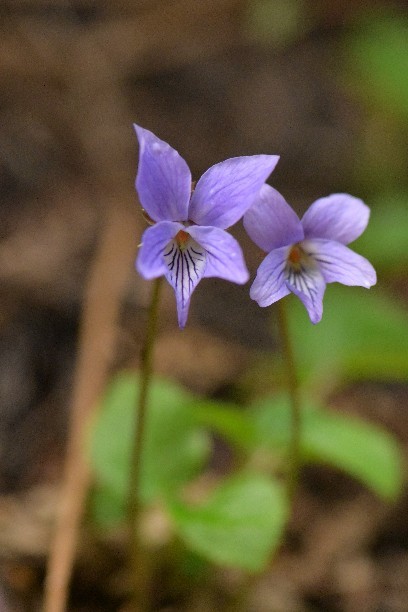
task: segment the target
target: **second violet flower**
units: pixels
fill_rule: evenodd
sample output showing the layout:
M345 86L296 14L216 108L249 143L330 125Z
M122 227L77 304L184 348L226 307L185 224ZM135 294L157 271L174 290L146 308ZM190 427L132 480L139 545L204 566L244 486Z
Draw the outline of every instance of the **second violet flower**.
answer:
M152 227L145 230L137 262L137 269L144 278L151 279L164 275L175 291L176 296L179 327L184 328L187 319L191 295L200 280L205 277L216 277L242 284L248 281L249 276L239 243L225 230L236 223L246 212L257 197L262 186L279 161L279 155L259 155L230 158L209 168L192 189L192 177L186 162L170 145L156 137L152 132L135 125L139 146L139 163L136 181L136 188L143 208L153 223Z
M250 296L262 307L268 306L292 292L301 300L308 312L311 322L315 324L321 320L323 309L323 297L327 283L336 282L346 285L358 285L368 288L376 283L376 273L372 265L363 257L351 250L346 245L358 238L366 228L370 213L369 208L359 199L347 194L335 194L316 200L308 209L301 220L279 192L268 185L263 185L259 196L244 217L244 225L247 232L254 242L263 250L268 253L258 269L256 277L250 290Z

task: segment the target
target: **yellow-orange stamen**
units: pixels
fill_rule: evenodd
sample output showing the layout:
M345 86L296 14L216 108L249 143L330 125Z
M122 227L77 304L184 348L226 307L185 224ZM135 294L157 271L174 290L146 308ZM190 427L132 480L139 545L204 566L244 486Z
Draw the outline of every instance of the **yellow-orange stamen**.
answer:
M176 241L179 247L181 248L185 247L188 240L189 240L190 236L188 233L183 230L180 230L177 234L175 238Z
M291 263L296 265L299 264L302 258L302 252L298 245L294 245L291 249L290 253L289 254L288 259Z

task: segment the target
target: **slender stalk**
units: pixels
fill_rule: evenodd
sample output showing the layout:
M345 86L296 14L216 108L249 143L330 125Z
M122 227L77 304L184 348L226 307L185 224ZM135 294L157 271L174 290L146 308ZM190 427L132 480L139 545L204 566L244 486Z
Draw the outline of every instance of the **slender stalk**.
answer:
M298 482L301 462L300 452L301 438L301 412L299 388L296 372L296 368L293 350L290 338L289 324L284 300L278 301L278 317L282 348L286 371L287 382L291 411L291 425L289 449L288 488L289 500L293 499Z
M137 229L132 208L134 201L133 194L116 194L113 207L110 193L99 197L100 202L106 197L104 227L92 263L86 284L78 344L78 354L75 367L68 438L63 480L56 513L55 529L51 540L46 572L43 612L65 612L68 606L69 587L80 535L81 522L85 507L87 494L92 478L85 442L88 436L88 431L98 412L99 400L104 389L111 365L117 339L117 321L119 317L121 301L128 275L135 257L135 245L134 236Z
M145 431L148 402L148 394L151 381L153 350L156 333L161 283L162 279L158 278L154 282L147 323L145 340L141 352L141 364L140 387L135 424L135 429L131 454L130 467L128 511L128 519L130 539L129 553L130 558L132 593L132 608L134 612L146 609L146 603L148 586L147 581L147 570L148 560L139 537L139 521L142 507L141 498L141 481L142 459L145 437Z

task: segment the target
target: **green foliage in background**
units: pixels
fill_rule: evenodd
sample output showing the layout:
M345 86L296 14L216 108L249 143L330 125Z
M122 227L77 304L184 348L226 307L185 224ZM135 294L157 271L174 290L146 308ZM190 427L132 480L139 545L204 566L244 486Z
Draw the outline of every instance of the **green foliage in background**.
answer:
M282 485L267 477L254 473L247 473L224 481L205 503L197 507L193 507L185 503L175 502L170 506L170 513L181 536L191 548L216 563L229 566L237 567L251 571L259 571L265 567L272 553L280 542L287 518L289 509Z
M402 455L397 443L391 435L381 428L357 418L341 414L304 402L302 413L302 429L301 450L304 463L316 463L330 465L351 475L385 499L392 500L398 495L402 484ZM245 411L213 402L200 405L198 415L201 422L221 435L238 447L261 454L266 465L276 466L277 455L281 458L280 465L284 465L289 446L291 423L290 403L286 393L265 398L256 402ZM271 460L266 461L266 452L270 452Z
M380 13L361 22L353 37L349 38L349 50L356 72L360 77L360 86L369 96L372 104L381 105L387 111L396 113L403 119L408 119L408 20L406 15L386 16Z
M290 411L286 396L273 396L246 408L195 397L175 384L154 378L150 400L142 478L142 494L147 505L160 503L172 525L174 533L190 549L210 561L251 571L258 571L265 567L282 539L289 512L289 505L284 487L277 474L276 467L281 472L287 455L290 426ZM401 487L401 455L395 440L382 429L354 418L306 405L302 415L302 452L305 463L325 463L347 472L385 499L394 499ZM123 522L127 492L128 464L139 385L137 374L121 373L112 383L105 396L99 417L91 433L90 454L96 477L96 486L92 501L93 520L105 527ZM240 467L230 476L220 479L216 488L199 503L186 502L185 487L206 470L212 432L221 435L237 452Z
M361 379L392 380L408 378L408 313L394 301L387 297L376 287L369 290L369 294L360 288L346 287L333 284L328 286L324 300L324 313L322 321L316 326L309 325L303 307L298 300L292 299L290 305L291 327L298 358L298 364L303 380L308 383L317 384L327 389L340 379L357 380Z
M408 261L408 192L393 193L382 194L370 199L369 203L372 208L371 216L368 228L353 245L356 251L368 258L377 270L380 284L384 274L392 276L406 272Z
M408 20L406 14L396 12L388 14L381 10L374 9L357 20L354 28L344 35L344 56L347 60L342 72L342 80L351 91L354 99L358 97L361 103L359 122L359 137L354 142L351 148L353 159L353 170L358 189L363 187L371 193L407 189L408 150L407 145L408 131L407 127L408 107Z
M173 384L154 381L150 390L150 403L146 425L146 442L144 448L141 481L142 498L148 503L165 496L179 486L189 481L202 470L209 453L210 445L208 435L197 427L194 416L189 408L191 401L190 396L179 387ZM127 494L131 442L135 429L135 417L138 394L138 381L134 375L122 374L116 378L105 396L99 419L94 427L91 460L95 466L98 482L120 498Z
M230 481L221 482L213 496L202 505L197 506L186 503L181 496L184 485L192 481L204 469L209 447L209 436L196 416L194 409L195 398L176 385L167 381L156 379L152 383L142 476L142 493L146 503L161 503L165 508L177 534L190 547L210 560L252 570L261 569L279 542L287 517L287 500L280 484L272 478L243 472ZM99 418L91 434L91 458L97 478L97 483L92 502L93 517L101 525L114 524L124 520L131 441L139 387L136 374L123 373L114 380L104 399ZM254 509L254 499L258 505Z
M302 427L301 450L304 463L324 463L344 471L364 484L386 500L395 499L401 489L402 481L402 459L400 449L392 436L381 428L354 417L327 410L305 403L302 414ZM290 438L290 405L287 395L264 399L253 407L253 420L258 432L259 444L273 450L288 450Z

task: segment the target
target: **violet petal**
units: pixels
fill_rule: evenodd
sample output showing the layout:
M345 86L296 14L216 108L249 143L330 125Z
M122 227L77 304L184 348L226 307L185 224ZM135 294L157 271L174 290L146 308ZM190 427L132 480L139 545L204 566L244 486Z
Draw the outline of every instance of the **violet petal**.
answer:
M368 260L339 242L327 240L315 239L316 240L305 241L304 245L307 252L312 253L327 283L338 282L345 285L354 286L362 286L368 288L376 284L377 279L375 270Z
M206 267L207 255L205 249L190 235L180 246L176 238L167 245L164 255L164 259L166 264L166 277L169 283L173 286L176 296L179 325L182 329L185 326L188 314L191 295L204 274Z
M164 221L146 229L142 237L142 242L136 262L136 266L139 273L146 279L151 279L156 278L166 273L167 269L163 255L166 247L183 226L178 223L168 221Z
M262 187L258 196L244 216L243 223L246 230L251 239L262 249L266 252L268 252L286 245L294 244L303 240L304 234L302 225L297 215L279 192L270 186L265 184Z
M246 266L242 250L235 238L225 231L221 229L213 227L193 226L188 229L190 235L207 251L207 265L204 273L204 277L217 277L240 284L246 283L249 278L249 273Z
M287 287L302 301L308 312L311 321L314 325L321 320L323 312L323 300L326 284L322 274L318 268L307 268L295 274L291 274L286 282Z
M208 226L214 226L222 229L226 229L236 223L250 207L259 192L261 187L278 162L280 156L270 155L256 155L252 156L245 156L228 159L209 168L199 180L192 196L189 211L189 219L199 225Z
M136 181L136 187L142 207L146 210L147 214L155 221L186 221L188 217L188 208L191 192L191 174L186 162L171 146L157 137L151 132L134 124L139 142L139 163Z
M250 289L250 297L257 302L259 306L264 307L268 306L289 294L290 292L285 283L286 277L285 272L288 247L283 247L274 250L268 254L258 268L256 277Z
M306 238L319 238L338 241L343 244L347 244L353 241L360 236L367 226L370 214L370 209L359 199L347 194L332 194L332 195L316 200L308 209L302 219L302 223Z

